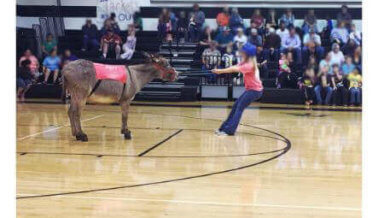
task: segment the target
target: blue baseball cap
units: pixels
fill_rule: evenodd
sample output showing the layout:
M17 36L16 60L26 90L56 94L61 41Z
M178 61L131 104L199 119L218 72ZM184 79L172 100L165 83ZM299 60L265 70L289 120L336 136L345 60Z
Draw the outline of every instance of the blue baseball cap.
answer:
M249 56L256 56L256 46L248 42L242 46L241 51L246 53Z

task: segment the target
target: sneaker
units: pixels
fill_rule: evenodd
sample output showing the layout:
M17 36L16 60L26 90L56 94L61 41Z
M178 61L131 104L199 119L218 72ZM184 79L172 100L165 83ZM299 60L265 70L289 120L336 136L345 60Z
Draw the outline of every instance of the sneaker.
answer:
M219 129L217 133L216 131L216 135L221 136L230 136L228 134L223 131L219 131Z

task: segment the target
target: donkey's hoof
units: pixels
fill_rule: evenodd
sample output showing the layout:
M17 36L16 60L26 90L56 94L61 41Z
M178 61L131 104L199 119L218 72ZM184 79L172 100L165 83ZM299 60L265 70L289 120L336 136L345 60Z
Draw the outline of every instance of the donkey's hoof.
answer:
M88 141L88 138L86 134L78 134L80 135L76 135L76 140L86 142Z
M128 140L130 140L132 138L131 133L129 130L128 132L124 133L124 138Z

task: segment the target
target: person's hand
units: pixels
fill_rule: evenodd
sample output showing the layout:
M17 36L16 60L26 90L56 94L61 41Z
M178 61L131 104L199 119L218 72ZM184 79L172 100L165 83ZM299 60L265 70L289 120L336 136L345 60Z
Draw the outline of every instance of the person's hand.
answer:
M212 69L211 72L215 74L220 74L220 70L218 69Z

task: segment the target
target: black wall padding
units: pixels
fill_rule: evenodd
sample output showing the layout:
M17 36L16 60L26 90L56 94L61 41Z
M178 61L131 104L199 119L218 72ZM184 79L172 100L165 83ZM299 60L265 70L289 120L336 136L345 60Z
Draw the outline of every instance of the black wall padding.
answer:
M34 17L55 17L59 15L59 14L63 17L96 17L96 7L94 6L63 6L59 7L55 6L33 6L21 5L17 5L16 12L17 16Z
M44 17L53 17L59 14L63 17L96 17L96 6L63 6L59 7L55 6L35 6L17 5L17 16ZM326 19L328 16L333 19L336 19L337 15L341 8L315 8L315 12L319 20L320 19ZM141 17L146 18L157 18L161 11L161 7L141 7ZM206 18L215 18L218 13L222 11L222 7L207 7L200 9L206 14ZM303 19L309 8L294 8L293 11L297 19ZM362 19L362 8L350 8L349 11L351 14L353 19ZM250 18L255 8L239 8L239 12L243 18ZM192 9L189 7L180 7L171 9L176 13L182 10L189 12ZM280 16L284 13L285 9L280 8L276 8L277 15ZM269 9L265 8L261 9L263 14L266 15Z

